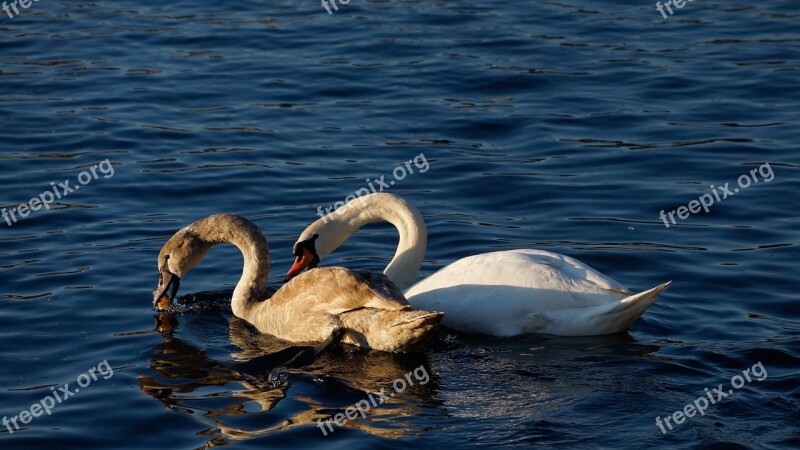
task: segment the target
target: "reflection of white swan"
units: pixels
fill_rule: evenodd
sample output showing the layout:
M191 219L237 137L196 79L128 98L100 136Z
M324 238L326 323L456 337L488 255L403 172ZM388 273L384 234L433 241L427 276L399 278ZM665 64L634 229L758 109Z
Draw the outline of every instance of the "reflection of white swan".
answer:
M235 244L245 256L243 274L233 293L232 302L233 313L254 325L258 330L291 342L323 342L317 351L338 340L373 349L389 351L404 351L430 337L441 319L441 314L412 310L400 290L383 275L362 271L354 271L338 267L313 270L287 283L266 301L269 264L269 252L266 239L256 226L245 218L231 214L217 214L200 220L177 232L160 251L158 259L160 282L154 294L154 303L161 309L167 309L177 293L180 279L200 262L212 246L225 242Z
M391 194L375 193L353 201L307 227L296 242L294 251L297 258L287 277L297 276L305 267L314 267L364 225L382 220L390 222L398 229L400 236L397 252L384 273L401 288L413 307L446 312L442 325L459 331L500 336L509 336L526 333L543 333L575 336L608 334L623 331L637 319L670 284L666 283L647 291L634 295L619 283L573 258L545 251L522 249L481 254L460 259L411 287L423 260L427 238L423 217L414 206Z

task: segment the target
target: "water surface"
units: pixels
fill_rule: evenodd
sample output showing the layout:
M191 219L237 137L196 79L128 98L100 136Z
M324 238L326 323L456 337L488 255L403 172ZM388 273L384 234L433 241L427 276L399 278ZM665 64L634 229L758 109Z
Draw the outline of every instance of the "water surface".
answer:
M206 2L107 1L61 2L42 0L12 19L0 12L0 206L10 209L108 159L114 170L10 226L0 221L1 415L13 417L106 360L114 370L13 433L0 427L2 448L391 448L507 446L546 448L795 448L800 445L798 376L800 320L797 310L799 86L800 5L787 0L690 2L665 21L651 2L576 1L430 2L352 0L330 16L319 3L294 1ZM233 246L215 248L182 284L182 294L210 292L178 319L172 334L157 333L151 302L158 250L176 230L208 214L234 211L256 222L271 241L274 287L289 267L293 240L318 212L421 154L430 170L413 173L389 188L421 209L431 235L421 278L461 257L499 249L538 248L576 257L637 291L673 279L673 286L624 334L586 338L539 336L497 339L444 332L423 354L399 356L337 347L303 371L268 377L290 350L232 317L225 300L241 272L241 257ZM381 271L395 251L396 231L376 224L364 229L325 262ZM761 361L768 374L664 435L655 423ZM422 365L431 378L325 436L316 425ZM769 162L774 175L667 229L658 214L675 210Z

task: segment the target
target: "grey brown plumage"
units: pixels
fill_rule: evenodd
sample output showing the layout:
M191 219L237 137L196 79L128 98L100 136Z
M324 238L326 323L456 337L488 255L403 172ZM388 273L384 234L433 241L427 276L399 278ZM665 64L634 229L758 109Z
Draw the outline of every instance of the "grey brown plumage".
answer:
M432 337L442 318L442 314L413 310L398 287L382 274L339 267L316 268L297 276L265 300L269 261L269 252L266 239L252 222L233 214L217 214L201 220L177 232L159 253L159 270L182 277L198 263L213 245L226 242L236 245L244 256L243 274L233 293L232 306L235 315L248 321L260 331L294 343L323 342L339 329L346 330L342 341L373 349L395 352L407 351L425 342Z

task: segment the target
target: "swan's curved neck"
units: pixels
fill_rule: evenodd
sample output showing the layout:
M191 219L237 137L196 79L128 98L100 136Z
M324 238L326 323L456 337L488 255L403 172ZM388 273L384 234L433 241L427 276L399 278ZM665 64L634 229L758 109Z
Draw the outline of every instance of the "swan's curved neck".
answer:
M319 256L323 257L337 248L360 228L370 223L381 221L388 221L399 231L399 243L394 257L384 270L384 274L402 290L405 290L414 283L424 258L427 242L427 232L423 217L416 207L396 196L382 193L359 197L317 222L322 222L321 229L328 227L333 229L331 233L320 232L320 241ZM332 238L324 239L325 235L332 235Z
M223 243L230 243L236 246L241 252L244 258L243 273L233 292L232 301L232 310L235 315L246 319L254 304L267 297L267 284L270 265L269 251L267 241L256 225L240 216L229 214L218 214L195 223L190 231L211 245Z

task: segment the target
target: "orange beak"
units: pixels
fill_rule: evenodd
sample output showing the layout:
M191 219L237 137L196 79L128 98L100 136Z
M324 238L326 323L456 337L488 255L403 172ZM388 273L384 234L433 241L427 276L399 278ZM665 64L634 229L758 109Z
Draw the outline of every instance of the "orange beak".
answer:
M304 248L301 256L297 256L292 266L286 275L284 281L288 281L298 275L307 267L313 262L314 256L309 250Z

